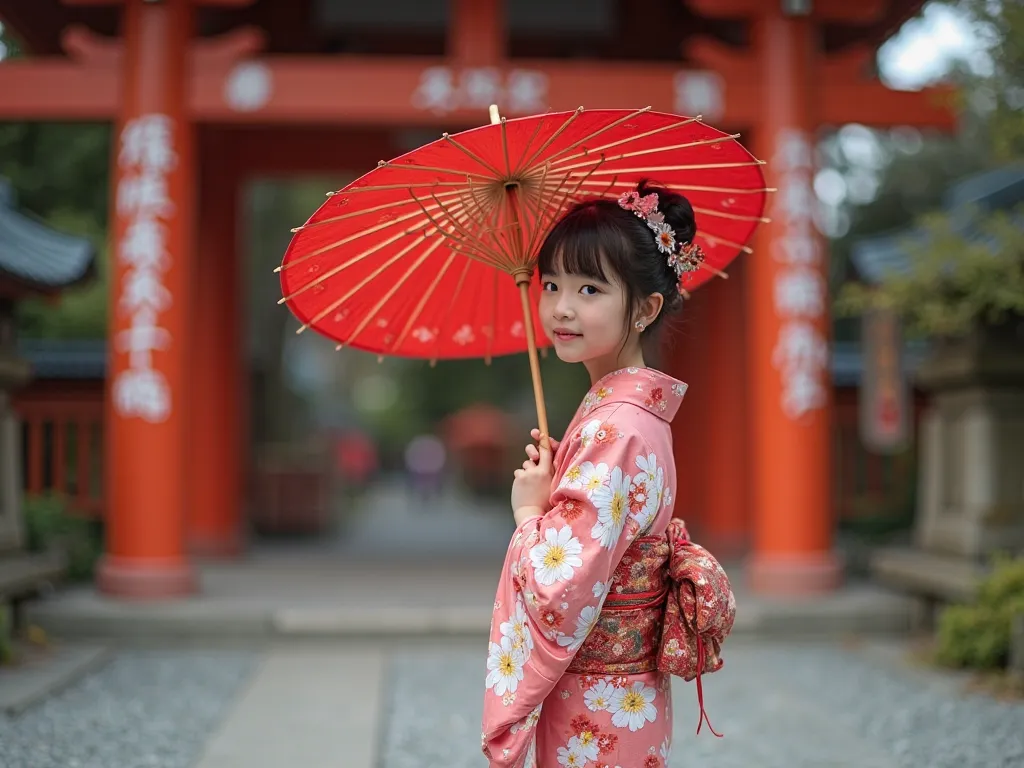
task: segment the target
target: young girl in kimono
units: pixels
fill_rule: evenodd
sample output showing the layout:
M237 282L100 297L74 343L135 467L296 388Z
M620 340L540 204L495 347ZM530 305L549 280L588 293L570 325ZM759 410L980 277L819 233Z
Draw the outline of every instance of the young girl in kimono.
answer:
M670 427L687 385L645 365L642 344L682 303L679 283L700 266L704 254L692 243L696 230L692 207L683 195L642 184L619 199L580 202L557 223L541 248L538 264L543 290L539 305L540 320L560 360L585 365L593 381L561 443L532 431L540 446L527 445L527 459L516 473L510 497L517 526L508 550L494 604L488 653L482 743L492 768L599 768L665 768L671 743L671 689L665 669L686 658L688 638L662 630L668 617L679 618L679 602L671 589L675 555L689 543L680 521L670 526L676 479ZM699 672L718 668L718 643L731 626L734 605L730 591L700 626L712 628L700 650Z

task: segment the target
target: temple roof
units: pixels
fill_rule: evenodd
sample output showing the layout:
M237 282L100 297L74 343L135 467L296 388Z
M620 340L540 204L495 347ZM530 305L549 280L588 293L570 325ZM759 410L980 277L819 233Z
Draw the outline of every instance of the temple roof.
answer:
M953 218L953 228L968 239L979 235L972 231L970 208L992 211L1008 210L1024 202L1024 162L1011 165L968 177L953 185L946 192L943 207ZM877 284L889 273L907 271L911 257L907 247L910 242L921 241L927 237L923 229L914 226L859 239L851 248L851 260L860 279L871 284ZM1024 230L1024 219L1018 222Z
M0 278L9 277L31 289L46 292L68 287L91 277L95 266L96 250L88 239L59 232L34 219L15 210L11 187L5 179L0 178Z
M679 59L679 44L692 34L708 35L730 45L743 48L749 41L749 29L742 19L707 19L694 13L684 0L506 0L509 56L546 58ZM256 0L248 6L232 8L200 7L197 22L201 36L217 35L248 24L265 30L268 53L350 53L368 55L443 55L450 0L390 0L384 3L354 3L343 0ZM115 5L84 6L63 4L60 0L0 0L0 17L33 55L61 55L61 32L73 24L112 38L118 34L119 8ZM883 13L872 23L825 25L823 33L826 50L840 50L859 43L878 47L923 6L925 0L888 0Z

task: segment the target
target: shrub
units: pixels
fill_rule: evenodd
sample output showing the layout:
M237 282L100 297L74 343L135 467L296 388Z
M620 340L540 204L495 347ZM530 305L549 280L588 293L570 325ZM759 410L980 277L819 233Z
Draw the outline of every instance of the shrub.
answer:
M65 501L58 495L50 495L26 497L23 509L26 528L26 544L29 552L43 552L55 549L65 552L68 563L66 576L71 581L84 581L92 579L97 561L102 551L102 535L98 524L68 513Z
M975 604L948 606L940 615L938 625L936 658L939 663L950 666L977 669L1001 669L1007 666L1010 648L1013 616L1024 613L1024 557L1010 558L1004 556L996 559L992 572L979 586Z

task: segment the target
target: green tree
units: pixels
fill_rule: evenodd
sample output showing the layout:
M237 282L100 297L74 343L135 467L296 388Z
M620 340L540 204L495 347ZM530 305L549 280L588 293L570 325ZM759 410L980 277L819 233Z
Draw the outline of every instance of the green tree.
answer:
M879 286L869 288L854 283L842 287L837 304L837 313L850 317L873 307L894 309L903 316L911 333L926 336L951 337L964 335L978 324L999 323L1010 315L1024 316L1024 232L1021 227L1024 208L1013 211L961 211L955 223L947 212L917 212L920 236L906 242L910 265L905 272L888 274ZM971 148L961 154L965 170L975 171L1021 161L1024 154L1024 4L986 0L963 0L955 4L967 11L985 43L992 69L981 74L959 67L956 74L961 86L959 103L966 119L958 142ZM934 158L918 158L915 172L925 178L935 175ZM943 190L954 177L934 189ZM876 204L885 204L884 195Z

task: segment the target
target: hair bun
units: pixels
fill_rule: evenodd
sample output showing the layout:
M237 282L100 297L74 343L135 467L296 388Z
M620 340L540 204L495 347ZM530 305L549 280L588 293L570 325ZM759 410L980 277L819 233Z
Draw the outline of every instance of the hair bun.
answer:
M682 244L692 242L697 232L695 218L692 206L688 199L683 195L663 187L656 186L645 179L638 183L636 190L641 197L648 194L655 193L658 197L658 210L664 217L665 222L674 230L677 243Z

